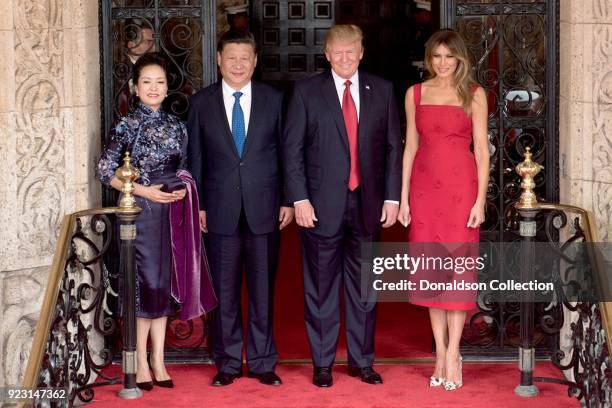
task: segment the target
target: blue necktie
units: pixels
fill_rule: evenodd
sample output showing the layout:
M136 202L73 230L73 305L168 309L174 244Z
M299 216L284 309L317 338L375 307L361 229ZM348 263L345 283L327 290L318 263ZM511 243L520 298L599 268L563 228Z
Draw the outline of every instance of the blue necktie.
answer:
M233 107L232 116L232 133L233 139L237 149L239 156L242 157L243 150L246 136L244 116L243 111L239 102L240 98L243 94L242 92L236 92L232 95L235 97L235 102Z

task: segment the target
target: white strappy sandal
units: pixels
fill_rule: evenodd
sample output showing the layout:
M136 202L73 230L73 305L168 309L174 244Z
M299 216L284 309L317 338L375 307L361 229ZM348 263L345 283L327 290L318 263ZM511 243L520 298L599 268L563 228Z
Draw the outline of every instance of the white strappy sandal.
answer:
M444 381L444 389L447 391L452 391L457 390L457 389L462 387L463 384L462 379L462 357L460 356L459 360L459 364L458 368L459 372L459 380L456 382L448 381Z
M429 386L432 387L437 387L441 386L445 383L445 379L442 377L436 377L432 376L430 377Z
M445 381L445 379L443 376L437 377L435 375L435 368L434 370L434 376L433 374L430 378L429 385L431 387L439 387L443 385ZM444 371L445 370L441 370L443 374ZM436 368L437 366L437 361L436 363Z

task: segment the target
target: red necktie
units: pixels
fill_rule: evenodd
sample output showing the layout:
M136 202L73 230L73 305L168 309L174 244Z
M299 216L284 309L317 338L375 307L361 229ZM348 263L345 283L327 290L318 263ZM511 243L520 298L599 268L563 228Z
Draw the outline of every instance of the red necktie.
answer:
M345 83L345 88L343 96L342 111L348 138L350 155L350 171L348 187L351 192L359 186L360 180L360 175L358 159L358 119L356 107L350 91L351 80L347 80Z

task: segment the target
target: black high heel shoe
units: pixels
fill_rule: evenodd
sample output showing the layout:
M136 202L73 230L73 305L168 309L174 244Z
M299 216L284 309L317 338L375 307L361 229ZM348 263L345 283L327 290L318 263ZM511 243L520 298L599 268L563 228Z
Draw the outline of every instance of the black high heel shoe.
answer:
M174 388L174 385L172 379L165 380L159 381L156 378L152 363L151 362L151 356L149 353L149 367L151 367L153 376L152 375L154 385L164 388Z
M147 391L151 391L153 388L154 383L152 381L148 381L146 382L137 382L137 387L142 390Z
M174 385L172 379L157 381L155 378L155 376L153 376L153 384L160 387L167 388L174 388Z
M154 371L155 370L152 370L153 377L153 384L160 387L165 388L174 388L174 385L172 379L165 380L159 381L156 378ZM152 365L149 367L153 368Z

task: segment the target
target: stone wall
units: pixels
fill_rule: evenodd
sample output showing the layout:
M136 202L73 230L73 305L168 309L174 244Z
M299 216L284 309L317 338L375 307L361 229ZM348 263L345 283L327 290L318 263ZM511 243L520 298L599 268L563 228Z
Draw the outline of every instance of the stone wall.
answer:
M612 3L608 0L561 0L560 55L560 203L572 204L592 211L597 219L600 241L612 241Z
M100 110L98 16L98 2L90 0L4 0L0 21L0 162L0 371L0 385L20 383L29 353L33 329L38 316L62 216L66 213L101 206L100 186L93 178L93 165L100 146Z

